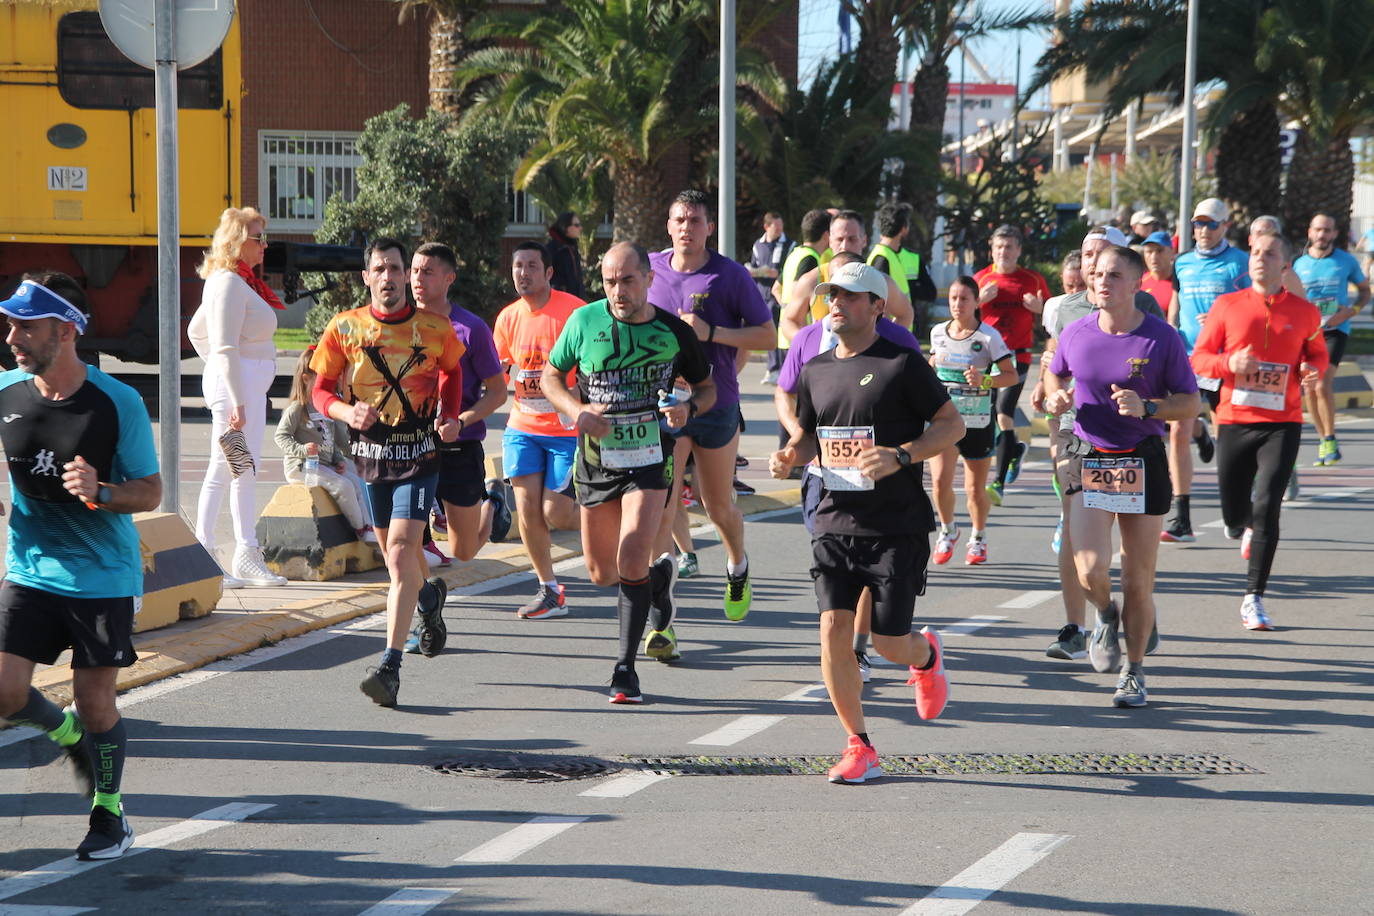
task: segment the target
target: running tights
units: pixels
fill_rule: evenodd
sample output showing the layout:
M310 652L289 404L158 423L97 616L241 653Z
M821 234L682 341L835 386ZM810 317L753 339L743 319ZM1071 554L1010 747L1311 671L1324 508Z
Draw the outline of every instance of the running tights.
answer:
M1252 535L1246 593L1264 595L1279 539L1282 499L1299 451L1302 425L1295 423L1252 423L1248 424L1220 424L1217 442L1217 462L1220 498L1224 524L1230 529L1252 528Z

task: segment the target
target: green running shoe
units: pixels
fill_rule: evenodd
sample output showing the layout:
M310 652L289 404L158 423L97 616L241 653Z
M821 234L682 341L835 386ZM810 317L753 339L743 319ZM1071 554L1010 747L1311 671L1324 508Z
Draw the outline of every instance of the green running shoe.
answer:
M746 566L744 574L738 577L727 573L727 586L724 602L724 609L727 619L733 622L738 622L743 620L749 612L752 600L752 588L749 577L749 571Z
M674 628L670 625L664 630L650 630L646 638L644 648L645 654L658 661L668 663L680 660L682 655L678 651Z

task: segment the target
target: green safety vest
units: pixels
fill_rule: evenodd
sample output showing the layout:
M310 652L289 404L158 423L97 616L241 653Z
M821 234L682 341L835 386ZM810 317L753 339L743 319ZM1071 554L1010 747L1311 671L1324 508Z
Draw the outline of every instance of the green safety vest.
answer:
M918 279L920 275L921 262L919 253L910 250L903 247L898 252L898 257L905 270L909 285L914 284Z
M815 259L819 266L822 257L814 248L802 243L795 246L789 253L784 262L780 276L781 306L785 309L791 300L792 287L798 278L797 274L801 263L809 257ZM778 328L777 345L779 349L789 349L790 343ZM803 323L810 323L809 313Z
M881 256L886 258L889 266L889 274L900 291L910 297L910 288L905 265L895 251L882 243L874 245L867 259L867 264L872 265L876 259Z

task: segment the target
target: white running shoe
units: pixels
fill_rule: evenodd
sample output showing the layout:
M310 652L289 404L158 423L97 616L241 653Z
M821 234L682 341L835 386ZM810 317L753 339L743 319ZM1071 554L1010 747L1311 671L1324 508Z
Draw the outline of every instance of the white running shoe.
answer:
M243 583L241 587L278 587L287 585L287 579L271 571L265 563L261 549L240 546L236 548L230 573Z

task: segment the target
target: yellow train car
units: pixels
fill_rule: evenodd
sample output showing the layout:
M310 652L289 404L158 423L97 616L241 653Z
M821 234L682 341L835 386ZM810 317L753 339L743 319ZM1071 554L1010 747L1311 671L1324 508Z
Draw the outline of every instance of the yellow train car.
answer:
M97 0L0 0L0 102L8 137L0 147L0 295L7 296L26 270L55 269L70 273L86 286L93 321L82 346L132 361L157 361L157 231L156 125L153 73L126 59L107 37L100 21ZM182 309L183 327L200 300L201 281L193 272L225 207L238 205L242 85L239 25L236 19L221 49L205 62L178 75Z

